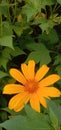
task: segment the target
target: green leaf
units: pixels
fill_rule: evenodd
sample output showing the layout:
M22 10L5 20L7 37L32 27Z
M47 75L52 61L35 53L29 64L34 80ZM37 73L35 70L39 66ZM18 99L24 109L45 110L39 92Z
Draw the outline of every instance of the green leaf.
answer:
M2 46L6 46L11 48L14 49L13 46L12 36L10 35L11 36L6 36L0 37L0 45Z
M25 23L25 19L24 21L20 22L22 23L16 22L15 25L12 26L13 29L18 36L22 36L21 35L25 29L26 31L26 29L30 27Z
M21 55L26 53L18 47L15 47L13 51L12 48L10 53L12 56L16 56Z
M28 22L34 18L36 14L40 12L41 8L41 1L39 0L26 0L27 3L26 4L23 8L22 11L22 13L26 15L27 19L27 23Z
M0 78L4 78L4 77L8 76L8 74L2 71L0 71Z
M46 118L45 120L43 114L41 114L37 112L36 112L31 108L28 106L26 106L25 109L27 115L25 116L20 116L22 115L15 116L9 120L6 121L0 124L0 126L8 130L14 130L12 129L19 130L25 130L23 129L28 130L44 130L45 129L50 130L54 130L52 128L46 120Z
M1 130L2 130L1 126L0 129Z
M27 23L28 22L35 16L37 11L35 10L32 4L27 4L23 7L22 12L25 16L26 15L27 19Z
M50 62L51 60L48 49L42 44L40 43L35 43L31 44L28 44L27 47L29 50L33 50L32 51L29 55L26 61L27 62L31 59L35 60L36 63L39 63L40 61L40 65L45 64L51 63Z
M13 110L11 110L7 107L3 108L0 109L8 113L12 116L21 115L19 114L24 115L26 114L24 108L22 111L16 112Z
M8 62L11 58L9 49L12 49L10 48L7 49L6 47L5 49L3 49L0 55L0 66L3 66L6 70L6 68Z
M6 66L9 60L9 59L3 56L0 56L0 66L3 66L6 70Z
M59 53L55 58L54 65L56 65L61 64L61 55Z
M61 125L61 106L54 102L55 101L50 100L46 100L48 105L48 112L49 110L49 106L51 108L53 112L56 116L58 120L58 124ZM57 99L56 98L56 100L57 100Z
M57 117L51 108L49 106L49 114L51 122L55 130L59 130L58 122L58 118Z
M27 118L23 116L19 115L17 116L15 118L15 116L11 119L4 122L5 123L0 124L0 126L8 130L25 130L23 129L28 130L32 130L30 128L30 124Z
M52 5L56 3L56 0L41 0L41 4L42 8L45 8L46 5Z
M14 50L10 48L6 47L4 48L6 49L3 49L0 55L0 66L3 66L6 70L7 64L9 61L10 59L11 61L11 55L13 57L24 54L26 53L19 48L20 47L15 47Z
M59 38L57 33L55 29L51 29L48 35L45 33L43 33L43 34L39 36L39 40L46 43L47 45L48 43L49 48L52 44L52 49L53 47L54 49L53 44L57 44L55 43L59 42Z
M52 28L53 28L54 24L52 20L45 20L47 21L43 23L38 26L42 29L42 32L46 31L48 28L48 30Z
M57 65L56 69L55 69L60 76L61 76L61 65Z
M22 0L18 0L18 2L22 2Z
M32 130L36 129L38 130L45 129L49 129L47 130L51 129L51 128L48 122L46 121L45 116L44 114L40 113L37 112L32 109L29 105L25 105L25 109L27 116L32 122L32 127L34 124L34 129Z
M58 3L61 4L61 0L57 0Z

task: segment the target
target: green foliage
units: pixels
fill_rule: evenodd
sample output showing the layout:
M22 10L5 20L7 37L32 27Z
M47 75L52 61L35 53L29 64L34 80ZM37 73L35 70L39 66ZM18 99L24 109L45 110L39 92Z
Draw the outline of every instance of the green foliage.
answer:
M15 130L18 130L16 129L21 130L19 129L23 130L25 127L25 130L32 130L30 129L34 130L35 129L40 130L38 129L42 130L40 129L56 130L60 130L58 122L58 118L57 118L53 109L54 107L55 106L55 110L57 115L56 106L55 105L57 105L53 102L49 102L49 112L48 110L49 119L48 117L49 121L46 120L46 115L45 114L36 112L33 110L27 105L25 107L25 113L27 114L23 115L19 115L21 114L11 117L12 118L0 124L0 126L7 129L8 130L13 130L15 127ZM53 103L53 107L51 106Z
M61 0L0 0L0 130L4 128L8 130L25 130L46 130L60 130L61 124L61 100L59 97L57 103L57 99L53 100L55 102L49 101L47 101L48 107L47 109L46 109L42 107L41 109L41 113L38 113L34 111L27 105L25 107L22 111L17 113L7 108L8 101L11 97L2 94L3 89L5 84L9 83L13 83L15 82L9 74L9 69L13 67L21 69L20 68L20 64L24 62L26 63L31 59L35 60L36 64L37 64L37 68L43 64L47 64L51 69L50 68L50 73L56 73L60 75L61 77ZM61 91L61 81L59 81L56 85L58 89L60 89ZM11 115L11 120L10 118Z
M58 3L61 4L61 0L57 0Z
M2 71L0 71L0 78L4 78L4 77L8 76L8 74Z
M50 62L51 60L48 49L45 47L46 46L42 44L44 43L36 43L38 44L34 43L32 44L28 44L27 46L28 50L31 50L31 52L28 57L26 61L31 60L29 59L34 59L36 63L39 63L40 61L40 65L45 64L51 63ZM45 58L46 56L46 60Z
M49 125L48 121L47 123L45 118L44 120L44 115L42 114L37 113L34 111L28 106L25 107L26 115L27 116L23 116L19 115L15 117L13 117L13 118L9 120L4 122L5 123L0 124L0 126L7 129L8 130L14 130L12 129L18 130L16 129L21 130L19 129L23 130L25 127L25 130L32 130L30 129L35 130L35 129L39 130L44 129L53 130L53 128Z

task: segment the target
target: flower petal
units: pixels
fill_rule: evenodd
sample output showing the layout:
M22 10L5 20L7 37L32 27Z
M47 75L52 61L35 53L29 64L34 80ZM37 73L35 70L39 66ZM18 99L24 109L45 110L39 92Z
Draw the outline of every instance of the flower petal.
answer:
M11 76L19 82L23 84L27 83L26 82L26 79L25 78L20 71L14 68L9 70L11 71L10 72Z
M24 105L27 104L29 100L29 96L27 96L29 95L25 96L25 98L20 101L22 102L18 104L14 109L14 111L18 112L23 109Z
M34 79L35 72L34 68L35 70L35 62L32 60L30 60L28 64L28 69L29 79L32 79L30 80Z
M44 106L46 109L47 105L46 101L44 97L40 97L39 95L39 100L43 107Z
M49 66L48 68L47 65L42 65L42 67L40 67L40 69L36 72L35 79L38 81L40 81L45 75L49 70Z
M25 105L29 100L29 94L25 92L18 94L11 98L10 102L9 100L9 105L7 106L11 109L14 109L15 111L19 111L24 107L24 103Z
M47 106L45 98L48 98L49 99L46 93L45 92L44 88L39 88L38 92L37 90L38 99L39 97L39 101L44 107L48 107Z
M40 105L38 97L36 93L34 93L30 95L30 104L33 109L39 112L40 112Z
M24 75L27 80L29 79L28 70L28 68L26 64L21 64L21 69Z
M43 86L47 86L51 85L60 79L60 77L58 75L54 74L51 75L45 78L39 82L40 87Z
M53 87L45 87L45 93L50 97L59 97L61 94L61 93L57 88Z
M3 94L14 94L19 93L24 91L24 87L22 85L16 84L9 84L5 85L5 86L3 90Z

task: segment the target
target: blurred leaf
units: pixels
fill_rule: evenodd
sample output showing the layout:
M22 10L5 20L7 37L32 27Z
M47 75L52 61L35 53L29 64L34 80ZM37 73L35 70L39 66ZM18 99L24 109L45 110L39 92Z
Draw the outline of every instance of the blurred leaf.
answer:
M9 49L6 48L2 50L0 56L0 66L2 66L6 69L8 61L11 59L10 53Z
M18 2L22 2L22 0L18 0Z
M56 3L56 0L42 0L41 3L41 7L44 8L45 8L46 5L52 5Z
M35 1L37 0L26 0L27 3L26 4L23 8L22 11L22 13L26 15L27 19L27 23L28 22L33 19L36 15L37 14L40 12L41 8L41 1L39 0Z
M48 30L52 28L53 28L54 24L52 20L46 20L45 22L39 25L39 26L42 30L42 32L46 31L48 28Z
M12 36L2 36L4 37L0 37L0 45L2 46L6 46L11 48L14 49L13 46Z
M23 7L22 12L27 18L27 22L28 22L35 16L37 11L35 9L32 4L27 4Z
M1 51L0 60L0 66L3 66L6 70L7 64L11 59L11 56L15 57L16 56L21 55L26 53L19 48L20 47L15 47L14 50L10 48L6 47L5 46L5 50L4 48L2 52Z
M61 106L54 102L55 101L49 100L51 101L47 100L46 99L48 106L48 108L50 107L57 118L58 120L58 124L61 125ZM49 111L50 110L48 110L48 111Z
M59 53L55 58L54 65L56 65L61 64L61 55Z
M26 23L24 19L20 24L20 22L16 22L15 25L12 26L13 29L18 36L22 36L21 35L25 29L26 31L27 27L28 29L29 27Z
M27 130L41 130L42 129L53 130L53 129L46 120L46 118L45 120L43 114L38 113L34 111L28 106L24 108L26 109L25 110L27 114L27 116L23 116L19 115L14 117L9 120L6 121L0 124L0 126L7 129L7 130L11 130L15 129L16 130L21 130L19 129L24 130L24 129Z
M34 22L33 20L32 25L37 25L38 24L45 23L46 22L46 18L41 16L38 18L34 19ZM41 14L40 13L40 15L41 15Z
M56 70L59 75L61 76L61 65L57 65L55 70Z
M54 43L55 45L58 41L59 43L59 38L57 33L55 29L51 29L49 33L50 34L42 33L39 37L39 41L45 42L47 45L47 42L50 47L52 44L52 47ZM51 44L51 45L50 46L50 44Z
M7 64L9 60L9 59L3 56L0 56L0 68L2 66L6 69Z
M4 78L4 77L8 76L8 74L2 71L0 71L0 78Z
M0 129L1 130L2 130L1 126Z
M61 4L61 0L57 0L58 3Z
M49 50L45 47L46 46L40 43L34 43L32 44L28 44L27 47L29 50L33 50L32 51L29 55L26 61L27 62L29 62L27 61L31 59L35 60L36 63L39 63L40 61L40 65L45 64L46 64L50 63L51 59L49 54Z
M10 55L14 57L18 56L19 55L25 54L25 52L18 47L14 47L14 51L13 49L9 49L10 51ZM8 48L7 49L8 51Z
M49 114L52 125L53 126L55 130L59 130L58 121L58 119L52 109L49 107Z
M5 111L1 111L0 116L2 122L7 120L7 113Z
M26 114L24 108L22 111L16 112L13 110L11 110L7 107L0 109L4 111L5 111L11 115L12 116L21 115L25 115Z

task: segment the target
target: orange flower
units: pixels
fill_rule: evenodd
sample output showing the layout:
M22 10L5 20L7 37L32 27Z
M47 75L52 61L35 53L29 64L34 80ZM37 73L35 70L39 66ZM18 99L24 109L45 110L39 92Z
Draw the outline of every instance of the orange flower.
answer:
M14 68L10 69L10 73L13 78L19 82L19 84L9 84L4 87L3 94L17 94L15 95L10 99L8 107L11 109L15 109L13 110L17 112L24 108L24 104L27 104L30 100L30 104L33 109L39 112L40 112L40 105L41 103L44 107L48 107L47 106L45 98L51 99L49 98L52 97L59 97L61 95L60 91L56 88L52 86L53 87L47 87L51 85L60 79L60 77L58 75L54 74L52 74L43 79L43 78L49 70L49 66L48 68L47 65L42 65L42 67L40 67L40 68L35 74L35 62L32 60L30 60L27 66L24 62L24 64L21 64L21 67L22 73L18 70Z

